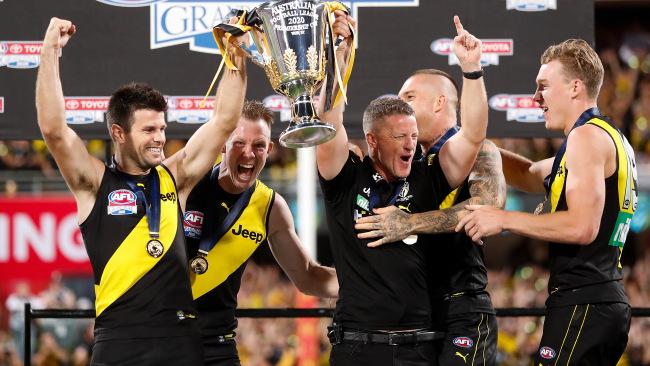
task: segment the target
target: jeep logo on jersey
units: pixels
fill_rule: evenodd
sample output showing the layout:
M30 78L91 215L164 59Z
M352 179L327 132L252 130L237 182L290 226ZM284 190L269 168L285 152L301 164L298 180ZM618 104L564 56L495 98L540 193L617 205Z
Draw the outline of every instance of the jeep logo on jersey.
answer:
M540 356L541 357L545 359L553 359L556 355L556 353L552 348L544 346L545 347L541 347L539 352Z
M243 238L247 238L259 244L264 240L264 234L253 231L250 231L246 229L243 228L241 224L236 228L234 228L230 231L235 235L242 236Z
M527 122L543 122L543 112L536 101L533 100L533 95L523 94L498 94L491 97L489 101L490 108L497 111L506 111L506 117L507 121Z
M557 0L506 0L506 10L515 10L528 12L545 11L550 9L555 10L557 9Z
M473 346L473 342L471 338L465 337L457 337L453 339L452 343L457 346L462 348L466 348L467 349L472 347Z
M137 213L137 208L136 195L132 191L124 189L120 189L109 193L108 198L107 215L129 215Z
M499 56L512 56L514 47L513 40L511 39L482 39L482 49L481 64L482 66L495 65L499 65ZM433 41L430 46L431 51L436 54L444 56L448 56L448 61L450 65L457 65L459 62L452 49L453 44L453 40L448 38L441 38Z
M213 40L212 27L225 20L232 9L239 9L248 10L262 3L262 0L241 0L237 1L209 0L198 1L184 0L96 0L103 3L116 6L131 7L150 5L150 48L155 49L188 43L191 51L210 53L218 53L218 48ZM341 2L351 10L352 16L356 17L358 9L362 7L419 7L419 0L349 0Z
M196 239L200 239L204 220L204 216L202 212L196 211L186 211L183 218L184 234L187 237Z

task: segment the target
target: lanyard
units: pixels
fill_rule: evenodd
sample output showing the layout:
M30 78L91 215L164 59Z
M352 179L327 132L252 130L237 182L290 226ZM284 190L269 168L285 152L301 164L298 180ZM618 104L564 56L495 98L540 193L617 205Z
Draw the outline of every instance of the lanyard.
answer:
M448 129L429 150L427 154L438 153L439 151L446 142L459 131L458 125L454 125L454 126Z
M544 179L544 184L546 191L547 198L550 194L550 191L560 165L562 159L566 151L566 147L568 138L568 134L564 140L555 157L554 160L551 173ZM583 125L593 118L600 115L600 112L597 107L592 107L581 114L571 129L572 130Z
M131 189L142 202L145 207L150 238L159 238L160 220L160 193L159 178L155 168L152 168L148 175L147 180L150 191L150 196L148 200L142 186L138 185L133 178L127 176L126 179L128 185Z
M373 208L378 207L381 201L380 196L378 189L382 182L390 186L390 184L381 177L381 175L375 171L370 162L370 158L365 158L369 160L366 162L370 168L374 172L372 175L374 185L370 188L369 199L369 211L372 212ZM397 181L391 196L387 203L381 206L384 207L393 205L396 201L399 194L403 188L406 182L405 178Z
M249 203L255 188L256 184L254 184L243 192L234 204L223 221L219 224L215 222L215 214L214 210L215 198L213 194L209 203L209 210L204 227L208 229L201 238L199 246L199 252L205 256L225 234L234 223L235 220L240 216L244 209ZM213 185L218 184L219 169L219 165L214 167L210 177L210 189L212 193L216 190Z

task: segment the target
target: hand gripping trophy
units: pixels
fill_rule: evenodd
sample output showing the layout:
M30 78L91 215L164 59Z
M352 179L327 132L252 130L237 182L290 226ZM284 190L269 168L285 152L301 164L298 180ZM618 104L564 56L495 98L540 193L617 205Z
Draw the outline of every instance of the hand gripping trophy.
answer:
M234 68L228 57L222 39L245 34L249 34L248 40L237 45L251 58L253 62L263 68L274 90L290 99L292 103L292 118L289 126L280 136L279 141L284 146L294 148L314 146L327 141L335 136L336 131L329 123L319 120L313 102L313 97L321 87L325 79L327 84L324 89L325 107L326 111L332 107L331 98L334 82L338 83L338 91L333 105L345 99L345 92L354 60L354 46L351 53L346 75L340 75L335 55L336 40L332 28L335 10L347 11L344 5L335 1L305 0L274 0L262 4L248 12L238 10L239 21L235 24L222 23L214 27L213 34L224 58L223 62L230 68Z

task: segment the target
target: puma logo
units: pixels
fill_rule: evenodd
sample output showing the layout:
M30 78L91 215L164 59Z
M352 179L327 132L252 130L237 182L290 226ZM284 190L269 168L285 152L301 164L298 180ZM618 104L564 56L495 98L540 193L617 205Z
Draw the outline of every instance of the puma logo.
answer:
M225 202L221 202L221 206L225 208L228 213L229 213L230 209Z
M406 212L411 213L411 211L409 207L411 203L409 202L406 206L402 205L401 205L396 206L401 210Z
M469 353L463 356L460 352L456 351L455 354L457 356L463 359L465 364L466 364L467 360L465 359L468 357Z

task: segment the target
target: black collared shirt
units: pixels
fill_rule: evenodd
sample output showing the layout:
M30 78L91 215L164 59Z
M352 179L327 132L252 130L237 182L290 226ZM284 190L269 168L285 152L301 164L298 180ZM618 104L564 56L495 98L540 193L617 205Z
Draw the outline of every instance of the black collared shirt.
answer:
M380 195L377 207L382 207L396 194L394 205L409 213L423 212L435 209L451 190L436 156L413 163L411 173L404 182L386 183L374 169L368 156L363 162L351 152L347 161L339 174L330 181L320 178L321 187L323 192L333 254L340 286L334 319L345 327L372 330L397 330L429 327L432 323L427 281L428 270L423 246L430 244L431 235L420 235L417 244L407 245L400 241L383 245L377 248L367 248L368 240L358 239L354 226L356 217L371 215L369 204L372 195ZM397 193L394 188L400 188Z

